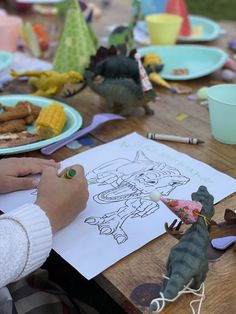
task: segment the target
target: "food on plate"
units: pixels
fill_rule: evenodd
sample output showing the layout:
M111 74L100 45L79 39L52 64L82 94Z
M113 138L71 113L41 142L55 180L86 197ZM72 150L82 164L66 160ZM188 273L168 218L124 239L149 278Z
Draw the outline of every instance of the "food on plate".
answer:
M3 112L0 115L0 148L8 148L32 143L44 139L37 134L33 134L27 131L27 125L31 125L37 118L40 112L41 108L40 106L35 105L30 102L26 101L19 101L14 107L1 104L0 108Z
M29 114L28 110L26 108L22 110L16 109L18 108L13 108L12 110L4 111L0 116L0 122L4 122L12 120L21 119L27 117ZM4 105L3 108L4 110Z
M178 76L179 75L185 75L189 74L189 70L186 68L182 68L184 69L175 69L171 71L171 74L174 75Z
M15 119L17 120L12 120L1 123L0 124L0 134L7 133L15 133L23 131L27 130L26 129L26 124L24 119Z
M36 121L35 122L36 129L38 134L43 137L46 138L50 138L59 135L63 129L65 125L66 121L66 114L63 106L56 102L51 103L48 107L42 108L38 117Z
M15 106L7 106L3 104L0 104L0 149L7 148L29 144L49 138L53 137L61 133L66 122L66 114L63 106L56 102L51 103L48 107L42 108L30 102L26 101L18 101ZM31 125L36 128L37 134L32 133L27 131L27 127Z
M0 134L0 149L8 148L29 144L42 140L43 138L41 137L37 134L33 134L29 132L25 131L17 133L10 133Z
M38 106L31 103L27 101L19 101L16 105L15 107L9 106L1 105L1 107L4 111L0 116L0 123L3 122L20 119L24 119L26 124L30 124L34 122L35 118L36 120L42 108ZM11 132L15 132L13 131L8 131Z

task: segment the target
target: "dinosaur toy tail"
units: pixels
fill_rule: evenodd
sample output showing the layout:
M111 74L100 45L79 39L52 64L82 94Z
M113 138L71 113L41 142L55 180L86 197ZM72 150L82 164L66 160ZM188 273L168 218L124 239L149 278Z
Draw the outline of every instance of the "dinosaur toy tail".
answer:
M87 87L87 83L85 79L82 85L79 89L70 91L71 90L68 90L63 93L63 97L66 98L71 97L81 92Z
M180 274L173 274L170 279L165 279L165 282L161 291L166 299L172 299L176 297L179 291L183 290L184 288L188 283L186 283L186 278L183 277L182 274L178 273Z
M100 94L100 90L98 86L97 88L97 85L93 83L93 80L94 76L93 72L89 71L86 71L84 75L85 80L87 84L87 86L88 86L96 93Z
M96 86L97 85L93 84L94 75L95 77L94 73L89 70L86 70L84 74L84 82L80 88L76 90L69 91L69 90L64 93L63 96L63 97L68 98L66 97L71 97L79 93L84 90L87 86L89 86L94 90L96 91ZM94 89L93 87L94 85Z
M168 279L166 278L163 284L163 286L157 299L154 299L150 305L150 309L149 312L154 312L159 313L170 301L175 299L181 292L185 287L190 285L191 282L186 284L185 280L186 279L181 276L181 274L177 274L175 275L171 275L171 278Z

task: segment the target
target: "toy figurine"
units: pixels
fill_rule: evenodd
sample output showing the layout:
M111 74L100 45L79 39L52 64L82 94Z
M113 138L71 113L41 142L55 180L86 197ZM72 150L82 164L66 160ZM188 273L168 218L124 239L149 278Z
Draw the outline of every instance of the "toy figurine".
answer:
M155 100L156 94L144 68L141 62L141 57L137 54L134 55L136 60L123 56L112 56L104 60L108 62L103 63L98 67L95 62L95 68L94 72L87 70L85 73L85 83L79 90L70 92L69 90L64 96L68 97L72 96L82 90L85 86L89 86L94 92L105 98L105 110L108 111L118 113L122 115L129 115L137 107L143 107L146 114L154 114L153 110L148 106L148 102ZM94 81L97 75L105 76L101 82L97 84Z
M136 48L136 45L134 39L133 32L136 25L141 16L141 9L139 1L137 1L131 0L134 2L133 4L135 8L135 12L134 12L132 21L126 26L120 25L115 28L110 34L108 40L108 46L110 47L115 46L119 52L121 54L126 55L132 50Z
M135 83L140 84L140 79L138 63L134 58L134 54L136 53L136 50L131 51L129 56L117 55L118 51L114 46L110 48L100 47L97 51L96 55L92 56L90 59L90 66L86 69L93 73L93 78L94 80L97 76L101 76L105 79L132 79ZM87 85L86 78L84 83L79 89L71 91L67 91L64 95L66 97L70 97L75 95L82 91Z
M225 209L224 219L225 221L218 223L212 220L209 226L209 235L212 245L215 249L225 250L226 249L234 243L234 247L233 248L235 252L236 250L236 239L234 240L233 242L233 238L236 237L236 214L233 210L229 209ZM180 221L176 226L177 218L169 227L166 223L165 226L166 232L168 233L177 239L180 239L183 233L181 230L182 221Z
M157 54L153 53L148 53L150 54L145 54L143 58L142 56L142 62L148 74L153 72L158 73L163 70L164 65L161 59Z
M202 204L202 208L197 220L181 237L179 232L180 241L171 249L167 264L167 272L158 298L153 300L150 305L150 312L158 313L166 306L164 305L172 300L174 301L181 293L183 291L190 286L191 289L198 291L205 279L208 271L208 265L207 250L209 243L209 236L208 225L214 213L213 200L213 196L209 194L206 187L200 186L197 192L192 194L192 200L200 202Z
M126 55L127 53L128 52L136 48L135 42L133 36L133 31L135 24L132 23L127 26L118 26L110 33L108 41L108 47L115 46L120 53L121 54Z
M148 105L149 102L155 100L156 95L151 83L143 66L141 62L141 57L137 52L135 55L136 62L137 61L140 79L140 83L135 82L134 80L125 78L123 79L104 79L102 83L96 85L93 81L93 75L90 71L86 72L85 78L89 87L95 92L104 97L106 101L105 106L106 110L118 113L122 115L128 115L134 111L138 107L144 107L145 113L150 115L154 113L154 112Z
M93 81L91 72L85 72L85 78L88 85L94 92L100 95L105 98L105 111L109 111L118 113L122 115L128 115L134 111L138 107L144 107L145 113L150 115L153 114L153 110L148 106L148 102L155 100L155 90L151 89L145 92L143 90L141 84L136 84L133 80L122 78L124 79L105 79L102 83L96 84Z
M86 70L93 72L94 80L97 76L101 76L105 79L114 79L121 78L130 79L134 80L137 84L140 84L140 79L138 63L134 58L136 51L136 49L130 51L129 56L121 55L118 54L119 52L116 47L112 46L111 48L100 47L97 51L96 55L90 57L90 64ZM151 82L155 85L161 86L165 87L174 92L176 92L174 88L158 74L163 68L163 64L161 59L158 55L154 54L147 54L141 58L144 67L148 75ZM65 92L64 97L71 97L79 93L87 86L86 79L81 87L76 90L70 91Z
M63 88L66 83L77 83L83 80L83 76L78 72L72 71L70 71L66 73L59 73L55 71L50 70L46 71L27 71L19 73L15 72L17 71L11 70L11 74L14 79L21 77L25 77L26 76L30 78L29 81L37 90L34 94L34 95L47 97L53 97L57 94L61 92Z

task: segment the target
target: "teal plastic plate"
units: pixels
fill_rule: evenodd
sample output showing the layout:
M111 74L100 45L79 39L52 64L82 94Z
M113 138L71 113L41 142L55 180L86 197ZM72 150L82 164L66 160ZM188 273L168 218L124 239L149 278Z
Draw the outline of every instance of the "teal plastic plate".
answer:
M82 118L79 112L75 110L75 109L64 103L56 101L63 106L67 117L67 121L65 126L61 134L55 137L37 142L30 144L2 149L0 149L0 155L14 154L36 150L63 139L75 132L81 127L82 123ZM45 107L52 103L55 100L37 96L25 95L8 95L6 96L0 96L0 102L1 104L14 107L18 101L29 101L41 107ZM33 126L29 126L27 131L34 133L35 131Z
M0 71L4 70L6 68L11 65L11 64L13 60L13 55L10 53L4 51L0 51Z
M212 20L211 19L200 16L190 15L189 17L190 23L192 27L201 26L203 29L203 35L200 37L192 37L194 36L183 37L179 36L177 41L186 42L206 42L214 40L218 38L220 34L220 28L219 24L218 24ZM139 21L136 26L134 30L134 34L135 40L139 43L143 45L150 45L150 40L148 34L148 30L147 25L145 21Z
M193 37L191 36L187 37L183 37L179 36L178 39L179 41L190 42L205 42L214 40L218 38L220 34L220 28L219 24L218 24L212 20L211 19L199 16L190 16L190 23L192 27L197 26L201 26L203 29L203 33L202 37Z
M189 80L199 78L205 76L214 72L223 66L227 60L228 56L223 50L217 48L211 47L207 47L199 45L177 45L173 46L152 46L146 47L139 49L141 56L150 53L154 53L160 56L163 62L164 66L163 70L160 73L161 77L168 80ZM172 71L178 69L188 69L189 74L179 75L175 75L171 74Z

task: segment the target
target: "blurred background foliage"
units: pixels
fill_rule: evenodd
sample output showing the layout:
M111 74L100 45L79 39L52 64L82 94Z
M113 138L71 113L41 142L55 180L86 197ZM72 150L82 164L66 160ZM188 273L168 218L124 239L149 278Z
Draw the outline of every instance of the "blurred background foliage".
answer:
M186 2L188 9L191 14L206 16L216 20L236 20L236 0L186 0Z

